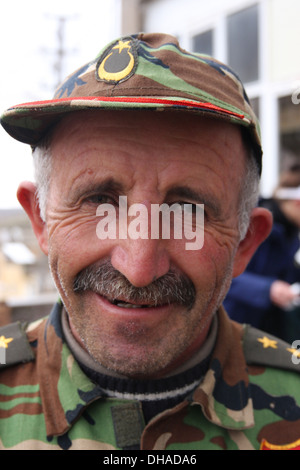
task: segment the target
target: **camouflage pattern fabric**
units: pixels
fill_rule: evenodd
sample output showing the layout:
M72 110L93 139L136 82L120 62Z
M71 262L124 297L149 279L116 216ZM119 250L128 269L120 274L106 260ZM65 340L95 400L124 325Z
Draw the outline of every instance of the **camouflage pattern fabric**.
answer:
M61 324L61 305L57 304L49 317L29 326L27 336L36 360L4 367L0 372L0 449L53 449L84 449L107 450L128 448L138 442L142 450L195 450L199 449L218 450L297 448L300 443L300 378L297 365L292 364L291 356L297 353L285 343L250 327L245 328L229 319L222 308L218 313L219 331L210 366L201 384L192 395L174 408L166 411L153 418L145 427L138 402L103 397L99 388L81 370L63 339ZM3 343L9 348L13 346L14 338L7 342L0 331ZM275 367L278 360L282 368ZM264 365L264 357L269 365Z

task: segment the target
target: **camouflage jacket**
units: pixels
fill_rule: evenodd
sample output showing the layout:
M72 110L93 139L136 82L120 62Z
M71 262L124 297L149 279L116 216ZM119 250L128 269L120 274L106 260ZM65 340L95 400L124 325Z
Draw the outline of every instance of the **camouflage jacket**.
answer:
M232 322L222 308L218 313L218 334L209 369L197 389L180 404L157 415L145 426L142 421L133 419L139 409L139 402L103 397L100 388L85 375L72 355L63 337L60 318L61 306L57 304L49 317L29 326L25 334L19 324L0 329L0 350L6 348L7 362L0 370L0 449L88 449L103 450L122 449L138 438L140 449L149 450L219 450L295 448L300 445L300 385L299 366L291 358L297 353L289 345L258 330ZM20 356L27 362L20 362Z

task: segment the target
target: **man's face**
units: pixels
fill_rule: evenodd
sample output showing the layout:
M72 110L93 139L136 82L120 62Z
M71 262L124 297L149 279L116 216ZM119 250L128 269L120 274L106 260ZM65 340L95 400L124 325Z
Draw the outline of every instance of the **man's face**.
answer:
M237 221L238 200L244 168L244 151L238 127L193 116L172 115L168 113L126 112L115 113L107 111L103 113L81 113L66 118L55 131L52 144L52 175L48 199L46 220L48 236L48 253L51 270L68 314L71 328L75 337L89 352L94 359L106 367L131 377L156 377L179 364L196 351L203 342L213 316L229 287L238 240ZM96 215L97 207L103 203L113 204L118 215L119 196L126 196L128 207L136 203L144 204L150 210L152 204L203 203L205 211L204 244L201 250L186 250L186 239L134 239L130 238L98 240L96 230L99 219ZM163 282L170 271L176 279L183 280L184 290L187 284L193 299L182 303L165 291L157 306L148 292L158 279ZM118 298L96 289L98 282L94 269L104 265L116 270L128 281ZM84 290L73 291L79 274L90 267L92 272ZM128 285L144 292L143 301L138 297L129 297Z

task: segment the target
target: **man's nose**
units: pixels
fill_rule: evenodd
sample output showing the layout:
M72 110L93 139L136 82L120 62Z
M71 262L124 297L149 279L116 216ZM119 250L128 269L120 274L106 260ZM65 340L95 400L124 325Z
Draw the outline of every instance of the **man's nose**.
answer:
M168 272L170 267L169 257L166 248L161 240L151 239L126 239L118 242L118 243L114 248L111 255L111 262L114 267L126 277L131 284L137 287L144 287L150 284L156 279L162 276Z

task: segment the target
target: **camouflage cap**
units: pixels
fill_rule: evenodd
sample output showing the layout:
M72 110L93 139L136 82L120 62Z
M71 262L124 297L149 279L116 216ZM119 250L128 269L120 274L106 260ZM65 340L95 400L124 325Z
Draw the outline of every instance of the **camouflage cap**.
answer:
M260 169L262 156L259 125L243 86L236 73L224 64L209 56L185 51L179 45L177 39L172 36L163 34L141 34L121 38L111 43L94 59L67 77L65 81L58 87L52 100L25 103L14 106L5 111L1 117L1 124L8 133L17 140L35 146L52 125L56 124L66 113L89 109L115 109L174 110L209 115L218 119L225 120L241 125L248 129Z

